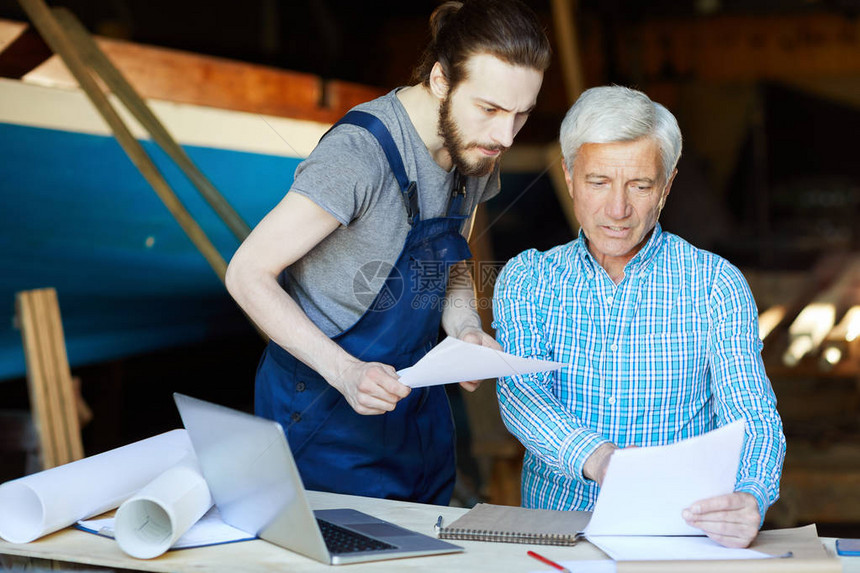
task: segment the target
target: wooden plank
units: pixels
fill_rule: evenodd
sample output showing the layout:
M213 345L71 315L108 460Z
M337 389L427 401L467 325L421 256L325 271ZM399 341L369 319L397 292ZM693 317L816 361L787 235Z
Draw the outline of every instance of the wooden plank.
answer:
M43 468L54 467L56 459L53 436L44 414L48 411L47 396L45 392L44 375L37 337L37 328L29 292L18 293L16 300L16 307L18 323L21 330L27 372L28 388L34 424L39 438L42 464Z
M42 447L49 453L43 461L44 468L68 463L82 458L84 454L72 383L57 293L52 287L19 293L20 302L19 309L30 318L22 321L22 334L30 327L26 337L30 346L25 346L25 353L28 357L28 375L30 371L29 357L33 356L39 363L33 365L37 375L27 379L33 387L31 391L41 397L39 410L33 412L42 432L50 442Z
M338 80L330 80L325 83L325 103L326 107L334 111L346 113L351 108L361 103L366 102L381 96L387 91L377 87Z
M51 360L56 376L55 392L57 396L56 424L60 426L61 442L64 446L64 458L63 463L83 458L83 448L80 433L80 425L76 407L76 398L66 349L59 305L56 291L52 288L40 292L43 308L49 324L48 337L48 346L51 352Z
M329 82L326 89L330 92L328 102L324 102L324 81L316 75L181 51L98 37L94 37L98 46L142 97L180 103L330 123L336 121L354 105L381 95L386 90L347 82ZM22 77L26 82L55 87L76 87L78 82L59 56L53 56ZM27 24L0 19L0 50L26 28Z
M171 101L280 116L301 117L319 112L322 93L321 79L314 75L280 70L259 65L188 53L170 49L146 46L115 40L101 39L97 42L105 53L141 95L146 98L167 99Z
M44 299L40 296L40 291L34 291L27 294L28 303L32 310L36 332L36 347L41 375L38 381L42 386L41 392L45 395L45 410L39 414L40 423L47 426L46 430L50 436L52 457L51 461L52 467L64 463L64 459L68 446L65 433L63 429L64 423L60 417L62 411L56 386L62 383L57 365L54 360L54 353L51 347L52 341L51 330L52 326Z
M577 0L552 0L551 3L560 63L569 105L572 105L584 90L584 82L575 15Z
M50 288L19 292L16 297L17 315L21 330L27 369L27 377L34 422L38 433L41 451L42 465L45 469L83 458L83 449L64 337L56 291Z

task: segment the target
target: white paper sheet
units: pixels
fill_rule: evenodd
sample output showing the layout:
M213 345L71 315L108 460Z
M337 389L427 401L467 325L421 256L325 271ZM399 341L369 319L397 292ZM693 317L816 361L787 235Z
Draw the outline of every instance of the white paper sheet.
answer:
M214 506L184 534L171 545L171 550L188 548L256 539L256 537L229 525L224 522L217 508ZM79 528L89 532L108 537L114 538L115 518L101 518L103 519L82 520L77 523Z
M160 474L193 453L191 443L184 429L169 432L93 456L4 483L0 487L0 537L11 543L26 543L70 525L81 519L93 516L116 507Z
M587 536L606 535L701 535L701 530L688 526L681 516L682 511L697 501L733 492L744 438L744 421L737 421L723 427L699 436L664 446L624 449L615 452L611 458L604 481L595 504L593 515L585 531Z
M165 471L142 489L120 505L114 526L114 536L121 549L133 557L143 559L154 558L164 553L212 507L213 501L208 487L195 458L191 456L177 465Z
M588 540L613 559L618 561L629 560L645 561L652 560L726 560L771 558L771 556L751 549L726 548L704 536L680 536L676 537L656 536L593 536Z
M504 376L519 375L561 369L565 364L558 362L524 358L483 346L467 343L452 337L447 337L413 366L399 370L400 382L414 388L435 385L496 378Z

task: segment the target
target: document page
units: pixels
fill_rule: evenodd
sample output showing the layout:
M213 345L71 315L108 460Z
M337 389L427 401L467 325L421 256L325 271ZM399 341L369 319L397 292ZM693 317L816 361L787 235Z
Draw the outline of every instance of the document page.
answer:
M600 536L588 539L610 557L618 561L630 560L639 561L664 560L725 560L770 558L770 555L750 549L741 549L724 547L705 536Z
M592 518L585 531L586 535L701 535L701 531L686 524L681 515L682 511L696 501L733 492L744 439L744 421L737 421L702 435L664 446L622 449L612 455L603 484L600 490Z
M172 545L170 549L180 549L256 539L256 537L233 527L224 522L217 508L213 506L208 512L187 531ZM115 518L104 518L100 519L82 520L77 522L77 527L85 531L108 537L114 537Z
M397 371L402 383L413 388L475 380L487 379L555 370L562 368L565 364L558 362L524 358L483 346L467 343L452 337L447 337L414 365Z
M737 421L702 435L665 446L623 449L613 454L590 521L585 530L586 538L615 560L682 560L757 559L771 556L754 550L725 548L705 536L701 530L688 526L681 516L683 510L697 501L733 492L744 439L744 421Z

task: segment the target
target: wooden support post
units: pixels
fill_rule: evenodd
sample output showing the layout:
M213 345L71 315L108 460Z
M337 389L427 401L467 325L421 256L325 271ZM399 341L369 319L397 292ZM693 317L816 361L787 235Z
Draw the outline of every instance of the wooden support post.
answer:
M83 448L70 370L68 362L56 290L50 288L18 292L16 299L16 311L21 331L26 361L28 385L33 416L39 437L43 470L83 458Z
M576 6L576 0L552 0L552 6L553 20L556 32L556 40L561 67L569 104L573 104L584 89L584 82L581 71L582 67L578 44L574 14Z
M584 89L584 83L576 29L575 16L576 0L552 0L552 10L556 33L556 42L569 105L573 104ZM562 168L562 162L557 159L561 157L560 145L554 142L547 147L547 160L551 162L550 175L557 198L562 208L571 230L574 236L579 232L579 225L573 212L572 200L569 195Z

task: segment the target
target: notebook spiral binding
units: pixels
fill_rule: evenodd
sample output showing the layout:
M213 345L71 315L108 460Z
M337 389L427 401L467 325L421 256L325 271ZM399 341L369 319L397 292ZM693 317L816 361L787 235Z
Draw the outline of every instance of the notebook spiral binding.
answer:
M440 529L437 536L442 539L473 541L482 541L561 546L574 546L581 536L576 534L521 533L490 530L475 530L449 527Z

